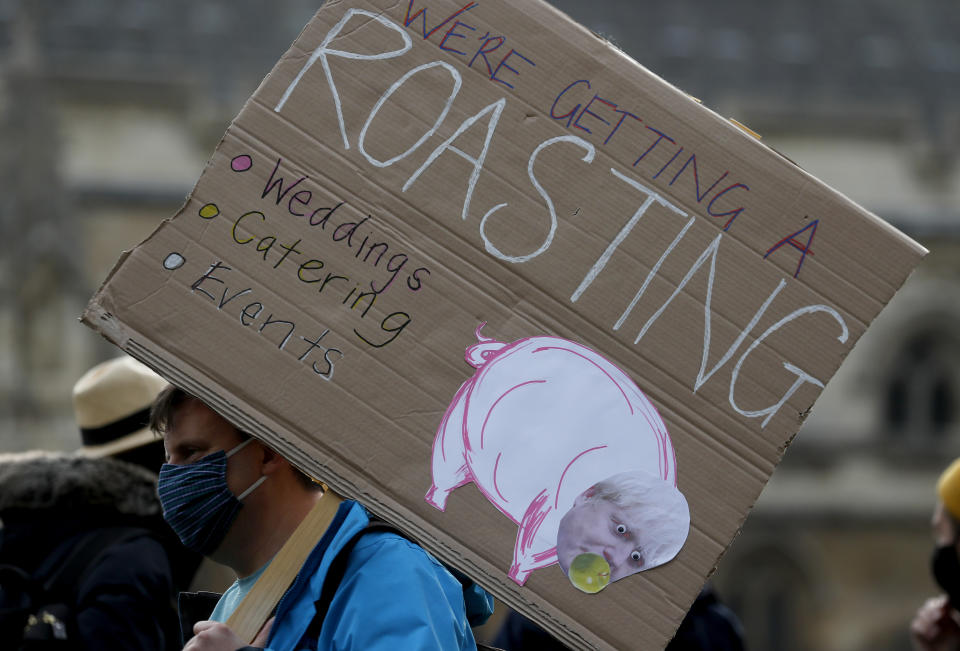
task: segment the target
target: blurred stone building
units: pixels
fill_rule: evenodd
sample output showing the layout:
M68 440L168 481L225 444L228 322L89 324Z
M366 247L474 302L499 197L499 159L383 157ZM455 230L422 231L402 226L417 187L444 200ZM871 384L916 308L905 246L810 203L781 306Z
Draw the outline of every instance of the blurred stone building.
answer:
M203 2L136 0L0 0L0 273L0 427L4 449L75 447L79 443L69 402L71 385L89 366L118 352L76 321L85 304L123 251L137 244L183 203L228 123L318 7L312 0Z
M721 561L714 581L722 597L742 617L751 650L908 650L907 625L915 607L935 589L928 577L929 521L935 476L960 450L960 6L955 0L783 0L775 3L756 0L645 2L641 0L553 0L555 4L715 111L751 126L768 145L929 247L930 256L865 336L827 389L734 543ZM228 123L316 9L315 0L84 0L0 0L0 449L71 448L77 444L69 403L69 388L85 369L116 351L75 320L124 247L131 248L179 208Z

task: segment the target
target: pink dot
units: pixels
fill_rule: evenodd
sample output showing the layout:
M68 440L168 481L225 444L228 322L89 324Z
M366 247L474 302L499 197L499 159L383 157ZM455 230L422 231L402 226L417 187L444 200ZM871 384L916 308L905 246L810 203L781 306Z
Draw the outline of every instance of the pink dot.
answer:
M231 167L234 172L241 172L249 170L253 165L251 156L244 154L232 158Z

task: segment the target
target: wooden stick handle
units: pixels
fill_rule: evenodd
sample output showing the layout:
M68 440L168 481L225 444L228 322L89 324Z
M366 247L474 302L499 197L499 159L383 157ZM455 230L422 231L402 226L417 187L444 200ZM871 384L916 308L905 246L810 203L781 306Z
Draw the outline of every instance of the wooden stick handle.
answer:
M239 605L228 619L227 624L241 639L251 643L270 616L278 602L294 580L301 567L332 521L343 499L328 489L301 522Z

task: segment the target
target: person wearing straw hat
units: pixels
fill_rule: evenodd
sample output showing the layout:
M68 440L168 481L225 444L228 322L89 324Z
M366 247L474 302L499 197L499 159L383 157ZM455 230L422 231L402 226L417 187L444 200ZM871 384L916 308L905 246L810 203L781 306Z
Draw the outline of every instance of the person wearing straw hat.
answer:
M131 357L122 356L97 365L82 376L75 384L73 390L73 406L82 441L81 454L95 458L110 457L142 466L156 474L164 460L163 442L149 427L150 409L156 396L167 386L167 382L143 364Z
M98 364L76 382L72 397L83 446L77 453L32 452L0 455L0 561L52 586L48 592L63 600L64 609L47 613L23 635L54 641L62 648L165 651L179 648L179 628L172 602L177 582L187 583L200 558L185 551L162 518L156 487L158 440L147 427L150 404L166 382L136 360L124 357ZM15 645L15 640L3 639L2 646Z
M185 613L188 600L181 594L181 627L191 635L184 651L233 651L251 644L277 651L328 649L372 651L406 649L452 651L477 648L471 629L492 614L492 597L464 577L459 579L419 546L394 532L368 529L372 518L358 502L343 500L303 473L277 452L237 428L197 398L173 386L159 394L150 423L164 438L168 462L160 471L158 489L166 518L186 546L234 569L239 579L205 612ZM328 576L339 576L329 591L326 586Z
M937 651L960 650L960 459L956 459L941 475L936 485L937 499L931 522L935 546L932 558L932 576L945 593L927 600L918 610L911 624L911 631L914 648L920 651Z

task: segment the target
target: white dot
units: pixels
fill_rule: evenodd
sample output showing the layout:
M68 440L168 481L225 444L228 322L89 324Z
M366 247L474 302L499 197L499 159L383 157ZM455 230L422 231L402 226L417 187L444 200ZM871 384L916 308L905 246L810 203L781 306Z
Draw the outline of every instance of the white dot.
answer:
M178 253L172 252L167 256L163 262L163 267L168 270L175 270L182 266L185 262L185 258Z

